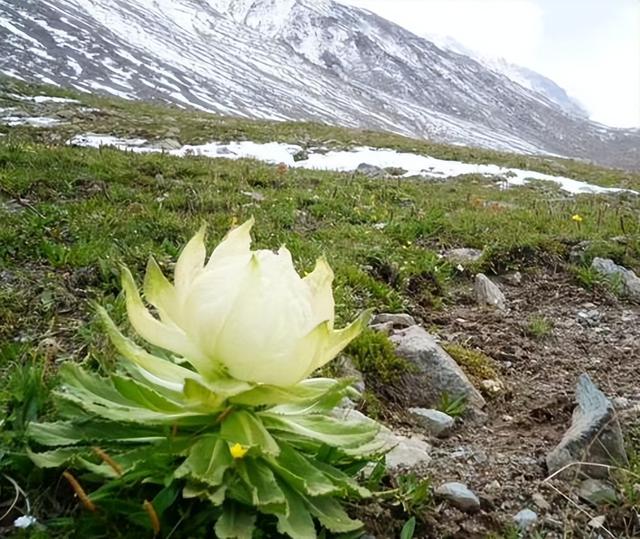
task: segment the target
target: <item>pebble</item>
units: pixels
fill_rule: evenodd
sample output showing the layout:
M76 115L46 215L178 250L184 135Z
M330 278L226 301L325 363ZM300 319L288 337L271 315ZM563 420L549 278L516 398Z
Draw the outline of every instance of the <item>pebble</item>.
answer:
M527 530L535 525L538 519L538 515L533 511L529 509L524 509L517 513L514 517L514 521L520 530L524 531Z
M419 425L426 429L432 436L443 438L451 434L452 431L455 424L455 419L445 413L435 409L415 408L410 408L409 412Z
M449 482L438 487L435 491L436 497L446 500L452 505L465 512L477 512L480 508L480 500L466 485L456 482Z

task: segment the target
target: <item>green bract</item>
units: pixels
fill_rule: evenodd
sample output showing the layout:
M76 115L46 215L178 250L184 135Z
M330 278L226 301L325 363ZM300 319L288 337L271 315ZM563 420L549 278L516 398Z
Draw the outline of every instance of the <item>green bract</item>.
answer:
M362 524L348 517L338 499L369 495L348 473L386 449L378 437L379 425L363 416L349 422L338 417L334 409L344 398L358 396L348 382L322 378L304 379L313 371L331 359L360 332L367 315L342 331L333 330L334 308L331 284L333 274L324 259L304 280L295 273L288 250L250 252L250 221L230 232L205 265L204 229L187 244L175 268L175 284L170 284L151 260L144 285L145 299L158 310L159 320L144 305L129 270L122 271L130 323L144 339L172 354L162 358L150 353L122 335L102 307L98 309L109 337L124 359L118 372L105 379L70 363L61 367L61 385L55 394L63 420L51 423L32 423L27 431L31 441L42 449L28 452L35 464L42 467L70 466L83 469L107 481L89 496L97 505L110 489L134 483L148 483L181 489L183 498L197 498L210 504L217 517L215 532L219 538L251 538L258 513L275 516L278 532L297 538L316 538L315 521L335 533L357 530Z

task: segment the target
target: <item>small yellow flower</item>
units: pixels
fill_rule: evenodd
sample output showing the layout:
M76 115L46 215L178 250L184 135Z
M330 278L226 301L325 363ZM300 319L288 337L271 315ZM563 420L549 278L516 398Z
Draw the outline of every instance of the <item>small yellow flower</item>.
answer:
M581 223L583 221L583 217L581 216L582 215L576 214L572 216L572 220L577 223Z
M244 447L241 444L237 443L230 448L230 452L233 458L236 459L241 459L245 456L249 449Z

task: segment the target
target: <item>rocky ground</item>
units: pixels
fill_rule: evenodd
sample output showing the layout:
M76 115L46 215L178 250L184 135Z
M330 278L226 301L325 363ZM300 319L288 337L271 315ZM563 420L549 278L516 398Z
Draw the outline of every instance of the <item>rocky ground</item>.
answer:
M407 390L399 400L404 405L397 425L402 434L427 440L431 447L415 469L429 476L434 487L453 481L468 487L478 497L464 510L465 499L446 502L447 496L436 496L436 509L416 531L416 537L487 537L491 531L501 528L518 536L525 528L532 537L636 537L640 532L640 521L636 507L629 506L619 490L623 485L640 488L640 478L628 470L610 476L608 481L594 486L596 490L613 489L612 499L603 504L586 502L584 489L594 485L583 482L587 475L573 473L568 477L551 479L545 458L559 442L571 424L578 378L586 372L611 400L624 432L629 436L640 427L640 376L637 369L640 352L640 307L609 293L588 291L579 287L562 271L537 271L523 275L510 275L496 280L505 298L503 309L478 304L472 289L460 288L455 304L438 313L424 314L420 325L434 329L433 335L443 344L456 343L488 355L498 375L495 384L474 380L484 394L486 403L481 412L462 414L449 434L439 437L430 436L429 429L419 428L416 416L407 412L407 406L424 405L422 398ZM407 330L392 330L392 340L402 343ZM580 442L586 454L595 438ZM536 320L548 322L536 335Z

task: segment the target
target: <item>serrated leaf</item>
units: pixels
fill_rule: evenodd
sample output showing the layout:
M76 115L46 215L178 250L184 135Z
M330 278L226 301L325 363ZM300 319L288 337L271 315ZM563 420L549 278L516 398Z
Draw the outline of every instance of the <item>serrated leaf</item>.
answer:
M57 468L66 465L75 459L81 451L79 448L65 448L42 452L34 452L29 449L31 448L26 448L26 454L35 465L41 468Z
M236 464L236 470L238 474L244 481L251 491L253 500L253 505L258 507L267 506L276 511L286 511L286 504L284 495L277 482L271 469L256 459L250 458L239 460Z
M269 464L278 476L294 488L311 496L317 496L338 493L341 489L334 484L326 475L299 452L287 444L280 443L281 452L277 459L269 459Z
M337 468L326 463L314 460L312 464L314 466L325 474L336 486L341 488L344 492L364 498L371 496L371 492L366 488L358 484L356 480Z
M276 441L267 430L261 421L253 414L244 410L236 410L229 415L222 423L220 433L222 438L233 444L237 443L245 447L252 448L263 454L274 456L278 455L280 450Z
M204 435L192 446L186 459L174 473L174 478L179 478L188 477L201 482L211 487L216 487L222 484L224 479L224 475L227 469L232 466L233 460L229 452L228 445L224 440L214 435Z
M285 534L294 539L316 539L317 537L315 526L312 518L306 506L302 497L284 483L279 481L281 489L285 495L288 509L287 513L277 513L276 515L278 522L277 528L280 533Z
M118 375L113 375L112 379L115 389L130 402L134 402L145 408L152 410L169 413L180 412L184 409L180 404L163 396L156 391L130 378Z
M349 386L349 381L337 381L332 379L318 378L306 380L288 388L266 385L259 386L251 390L232 397L229 402L249 406L274 406L284 404L311 405L323 400L338 403Z
M66 446L101 441L114 441L128 443L144 443L158 441L164 439L167 433L163 429L146 427L139 425L130 425L100 421L87 421L82 423L66 422L38 423L33 422L28 425L27 432L28 438L44 446Z
M375 438L379 430L379 426L374 422L348 422L324 415L279 416L268 413L258 414L265 426L271 430L286 432L310 438L332 446L345 449L366 444Z
M362 528L363 524L358 520L351 519L344 510L336 499L328 497L318 497L314 498L303 496L306 505L310 513L318 519L322 525L332 532L337 533L342 533L354 531Z
M251 539L255 528L256 515L238 504L227 502L224 506L222 515L216 523L215 528L216 537L219 539Z

